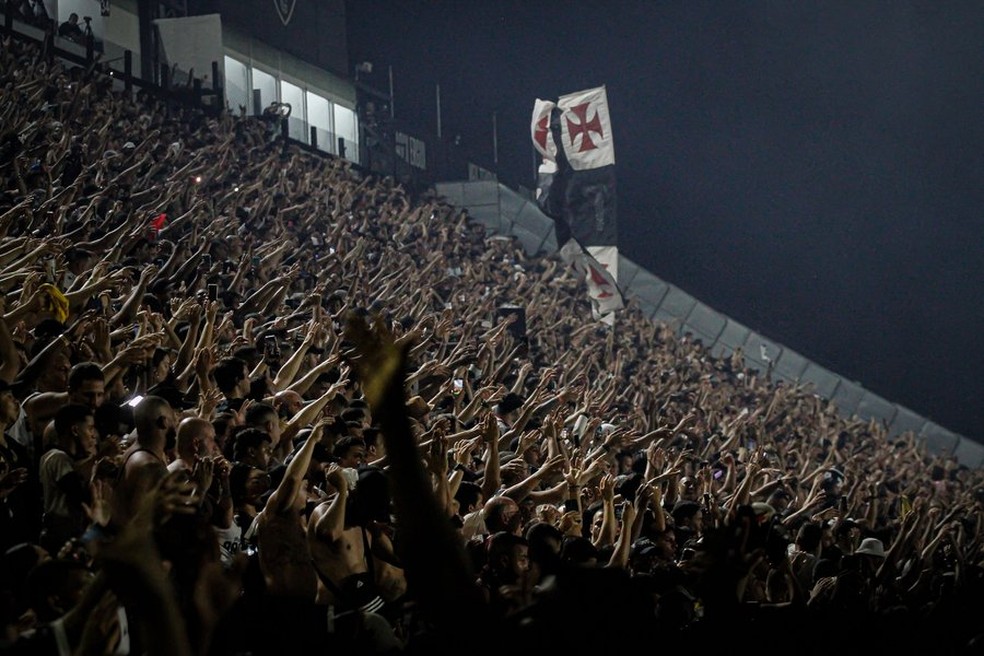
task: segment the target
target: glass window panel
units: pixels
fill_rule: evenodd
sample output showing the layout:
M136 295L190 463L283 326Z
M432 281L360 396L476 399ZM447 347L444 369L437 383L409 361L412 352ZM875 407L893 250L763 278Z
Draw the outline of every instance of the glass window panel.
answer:
M224 58L226 103L232 115L237 116L241 114L241 106L247 115L251 114L251 103L249 91L248 68L246 64L226 55Z
M251 97L251 113L259 114L273 102L278 101L278 87L277 82L274 76L259 69L254 67L252 70L252 88L254 92L259 91L259 102L253 105Z
M340 105L334 105L334 119L336 139L344 139L345 148L344 157L356 163L359 163L358 138L357 123L356 116L354 111Z

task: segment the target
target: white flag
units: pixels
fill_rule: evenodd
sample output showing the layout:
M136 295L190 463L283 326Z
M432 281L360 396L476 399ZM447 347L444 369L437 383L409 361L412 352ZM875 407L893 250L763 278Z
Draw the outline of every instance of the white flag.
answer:
M544 159L550 161L556 161L557 147L550 128L551 114L556 104L550 101L536 99L533 112L531 127L531 133L534 146Z
M571 237L559 250L562 259L574 268L585 282L591 302L593 318L597 320L605 318L609 314L624 307L624 301L613 274L575 239Z
M578 171L613 165L615 161L611 124L605 87L603 86L562 96L558 100L557 106L561 111L561 132L562 146L572 169Z

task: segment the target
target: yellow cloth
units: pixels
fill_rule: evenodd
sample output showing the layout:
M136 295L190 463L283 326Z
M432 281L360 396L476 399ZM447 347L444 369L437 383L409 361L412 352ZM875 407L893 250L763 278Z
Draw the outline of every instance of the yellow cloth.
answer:
M55 319L62 323L67 321L69 314L69 302L65 295L56 287L49 283L41 284L41 289L45 291L48 297L48 308L53 314Z
M900 519L904 519L912 510L912 504L909 498L905 495L901 495L900 512Z

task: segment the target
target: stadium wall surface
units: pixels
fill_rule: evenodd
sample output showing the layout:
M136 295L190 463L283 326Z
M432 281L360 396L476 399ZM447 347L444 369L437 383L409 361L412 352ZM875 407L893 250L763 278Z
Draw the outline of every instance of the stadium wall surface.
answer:
M674 285L660 279L620 254L618 268L618 283L626 297L634 300L651 320L664 322L676 329L678 335L690 334L693 339L699 339L716 356L729 356L739 349L748 367L762 372L770 369L773 378L808 387L821 397L833 401L843 417L884 422L892 438L911 431L930 453L955 458L960 464L973 468L984 467L984 445L952 432L900 405L885 399L811 361L806 357L714 310ZM495 180L484 181L441 182L435 185L435 192L453 205L468 211L469 216L485 225L492 232L516 237L528 255L555 253L558 247L552 220L541 212L537 204Z

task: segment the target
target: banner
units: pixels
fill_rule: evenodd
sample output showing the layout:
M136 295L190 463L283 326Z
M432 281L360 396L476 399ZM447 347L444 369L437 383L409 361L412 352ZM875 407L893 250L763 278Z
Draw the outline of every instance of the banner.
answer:
M556 104L540 99L535 101L531 125L531 134L534 146L543 159L537 173L536 201L543 212L554 220L556 237L562 259L575 269L587 287L594 318L612 324L614 311L624 307L624 299L617 285L617 258L616 191L614 169L614 148L606 92L603 86L562 96Z
M557 146L551 128L551 120L553 111L556 106L553 102L537 99L535 102L531 127L531 133L534 146L544 159L552 162L556 162Z
M603 86L559 97L557 105L561 112L561 141L567 160L575 172L615 165L614 147L606 91Z
M573 267L586 284L592 307L592 315L595 320L602 320L615 311L624 307L623 297L612 274L572 237L566 241L560 248L560 254L562 258L568 265Z

